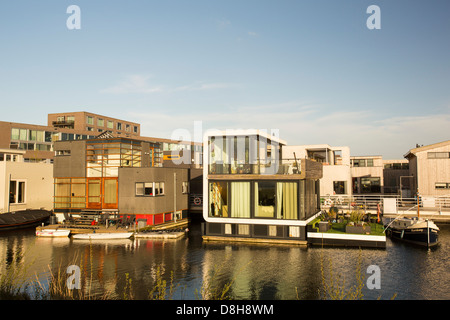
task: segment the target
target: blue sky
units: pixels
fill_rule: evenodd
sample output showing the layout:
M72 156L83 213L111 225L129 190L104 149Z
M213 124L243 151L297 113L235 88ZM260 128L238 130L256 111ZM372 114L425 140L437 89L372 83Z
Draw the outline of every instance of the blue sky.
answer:
M400 158L417 143L425 145L450 139L450 1L359 0L257 1L244 0L190 1L73 1L54 0L26 1L0 1L0 96L1 120L6 121L45 124L48 112L88 111L142 123L142 135L170 138L176 129L186 129L194 135L194 121L201 121L204 132L208 128L226 129L237 128L278 129L280 136L291 145L326 143L335 146L350 146L352 155L382 155L387 159ZM71 15L65 12L70 5L78 5L81 10L81 30L68 30L65 22ZM371 5L379 5L381 12L381 30L368 30L366 22L370 15L365 10Z

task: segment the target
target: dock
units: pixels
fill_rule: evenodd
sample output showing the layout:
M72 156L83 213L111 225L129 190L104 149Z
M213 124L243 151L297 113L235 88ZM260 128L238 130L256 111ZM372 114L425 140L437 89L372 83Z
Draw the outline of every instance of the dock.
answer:
M153 226L147 226L143 228L137 228L137 226L127 227L117 227L112 225L108 226L98 224L98 225L61 224L53 224L35 227L37 231L41 231L45 229L56 229L71 230L70 234L78 234L101 233L113 233L134 232L133 238L150 239L179 239L185 236L186 232L185 230L188 225L188 219L182 219L176 222L169 222Z

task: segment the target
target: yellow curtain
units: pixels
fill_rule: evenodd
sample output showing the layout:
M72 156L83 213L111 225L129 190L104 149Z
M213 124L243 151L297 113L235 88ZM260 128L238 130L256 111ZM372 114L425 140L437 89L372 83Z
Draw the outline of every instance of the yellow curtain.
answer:
M298 214L297 183L293 182L277 182L277 219L298 219Z
M231 217L242 218L250 218L250 182L231 182Z
M117 180L113 179L111 180L104 180L104 203L110 204L114 204L117 203Z

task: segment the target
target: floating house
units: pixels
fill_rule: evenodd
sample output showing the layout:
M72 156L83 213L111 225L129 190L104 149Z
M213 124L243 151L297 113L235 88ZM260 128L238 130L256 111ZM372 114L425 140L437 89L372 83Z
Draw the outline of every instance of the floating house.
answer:
M205 221L203 225L203 240L214 240L253 241L288 243L307 244L306 226L320 210L320 189L319 180L322 176L322 163L304 159L282 159L283 147L287 144L284 140L260 130L228 130L207 133L204 138L203 177L203 214Z
M163 167L156 156L160 151L160 145L152 142L121 137L115 137L108 133L104 133L94 139L55 142L54 146L55 150L54 167L54 210L56 214L80 214L87 211L121 216L132 217L146 225L154 225L187 217L189 194L190 167L183 166Z

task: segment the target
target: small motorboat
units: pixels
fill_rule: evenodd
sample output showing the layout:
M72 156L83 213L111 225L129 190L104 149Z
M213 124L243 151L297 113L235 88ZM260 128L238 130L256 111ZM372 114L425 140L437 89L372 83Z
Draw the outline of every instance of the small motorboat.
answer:
M133 232L119 232L115 233L113 232L111 233L90 233L76 234L72 236L73 239L82 240L101 240L120 239L130 239L133 234Z
M36 230L36 236L41 237L68 237L70 233L70 230L64 229L44 229L40 230Z
M385 230L387 235L391 236L392 238L416 244L430 247L438 244L438 237L439 229L434 222L428 219L412 218L407 218L405 217L394 220L386 226Z

